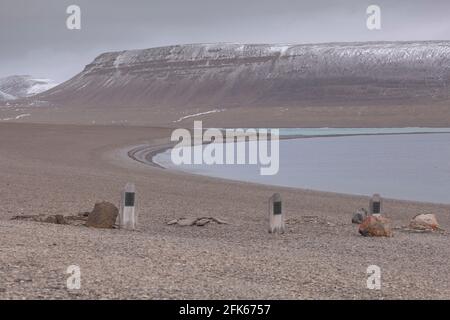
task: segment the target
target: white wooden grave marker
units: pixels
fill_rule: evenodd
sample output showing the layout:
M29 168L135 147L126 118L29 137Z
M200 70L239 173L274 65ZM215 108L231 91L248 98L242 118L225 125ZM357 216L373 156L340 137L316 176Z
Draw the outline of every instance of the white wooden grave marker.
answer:
M383 200L379 194L374 194L370 200L369 205L369 214L372 215L381 215L383 212Z
M282 210L282 202L280 194L276 193L269 199L269 233L284 233L285 231L285 227L284 214Z
M121 229L134 230L136 227L136 216L135 203L136 199L135 190L135 185L132 183L127 183L122 193L120 209L119 220L119 225Z

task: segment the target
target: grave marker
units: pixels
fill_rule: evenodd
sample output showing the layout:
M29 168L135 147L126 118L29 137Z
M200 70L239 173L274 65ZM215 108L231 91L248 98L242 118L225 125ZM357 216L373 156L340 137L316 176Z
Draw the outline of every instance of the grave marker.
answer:
M269 199L269 233L280 233L280 234L285 232L285 223L284 219L285 219L282 206L282 200L280 194L276 193Z
M136 229L136 215L135 204L136 200L135 189L135 185L132 183L127 183L127 184L122 192L120 209L119 220L119 226L121 229L132 230Z
M369 205L369 214L372 215L381 215L383 211L383 201L380 195L378 194L374 194L370 200Z

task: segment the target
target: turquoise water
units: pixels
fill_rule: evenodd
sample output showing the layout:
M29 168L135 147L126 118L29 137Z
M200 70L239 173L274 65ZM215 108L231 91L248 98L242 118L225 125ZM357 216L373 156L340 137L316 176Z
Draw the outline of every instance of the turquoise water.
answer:
M176 166L171 161L169 150L154 157L154 161L165 167L203 175L280 186L284 186L351 194L368 195L379 193L388 198L441 203L450 203L450 133L435 133L439 132L450 132L450 129L433 129L434 134L421 134L417 132L430 132L428 128L382 129L327 129L284 129L282 134L289 130L292 135L302 134L312 136L323 136L306 139L289 139L280 141L280 170L275 176L260 176L259 165L186 165ZM364 135L329 137L330 134L381 134L385 135Z
M414 127L408 127L404 128L284 128L280 129L280 136L319 136L342 135L356 135L379 134L395 134L428 133L450 133L450 128L436 128Z

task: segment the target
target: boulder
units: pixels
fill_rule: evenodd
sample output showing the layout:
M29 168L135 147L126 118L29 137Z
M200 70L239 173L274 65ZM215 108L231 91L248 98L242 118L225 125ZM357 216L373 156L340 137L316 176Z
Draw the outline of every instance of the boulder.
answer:
M352 223L359 224L361 224L367 216L367 210L364 208L359 208L354 214L352 218Z
M377 237L389 237L393 236L391 224L389 219L382 215L378 216L368 215L362 222L359 226L359 233L364 236Z
M420 214L418 215L417 215L410 221L409 228L416 230L439 230L440 228L435 215L433 214Z
M89 215L85 226L91 227L98 228L113 228L117 218L119 211L117 207L113 203L105 202L100 202L95 204L93 211Z

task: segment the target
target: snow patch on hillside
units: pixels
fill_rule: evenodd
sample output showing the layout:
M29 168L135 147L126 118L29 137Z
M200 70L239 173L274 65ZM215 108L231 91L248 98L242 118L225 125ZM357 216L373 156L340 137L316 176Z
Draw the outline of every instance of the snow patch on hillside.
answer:
M0 91L0 100L12 100L16 99L16 97L12 95L6 93L2 91Z
M31 80L36 82L35 84L29 87L27 91L27 95L33 95L49 90L54 87L58 85L59 84L50 79L31 79Z
M175 123L180 122L186 119L199 116L208 114L222 112L226 110L224 109L214 109L209 111L197 113L185 116L182 117L177 120L173 121Z
M269 47L269 51L272 52L278 52L282 55L285 55L287 51L287 50L291 48L291 45L277 45Z
M21 114L14 117L7 118L1 119L3 121L18 120L25 117L31 116L31 114L27 114L29 113L25 114Z

